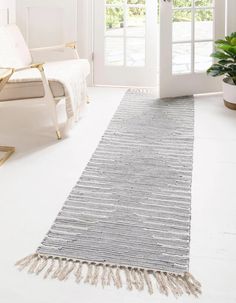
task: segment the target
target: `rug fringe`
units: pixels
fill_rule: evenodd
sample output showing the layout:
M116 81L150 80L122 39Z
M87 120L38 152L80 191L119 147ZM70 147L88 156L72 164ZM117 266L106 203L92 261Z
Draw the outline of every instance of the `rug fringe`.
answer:
M122 288L125 282L128 290L138 289L138 291L142 291L146 288L150 294L154 293L155 283L160 293L167 296L171 293L177 298L184 294L193 295L197 298L201 293L201 284L189 273L177 274L131 267L121 266L76 260L59 257L42 255L37 253L28 256L17 262L15 265L21 270L28 268L28 273L38 275L44 272L44 280L50 277L53 279L57 279L60 281L66 281L73 273L76 283L84 282L96 286L101 283L102 287L108 286L113 284L117 289Z

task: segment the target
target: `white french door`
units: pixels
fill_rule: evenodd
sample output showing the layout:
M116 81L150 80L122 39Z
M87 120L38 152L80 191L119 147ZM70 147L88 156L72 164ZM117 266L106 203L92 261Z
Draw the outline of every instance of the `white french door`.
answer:
M214 45L213 41L219 38L223 38L225 34L225 0L160 0L160 94L161 97L171 97L192 94L214 92L221 91L221 79L211 78L206 75L206 70L214 62L210 55L213 51Z
M156 86L157 82L157 8L158 0L94 0L94 85L139 86Z

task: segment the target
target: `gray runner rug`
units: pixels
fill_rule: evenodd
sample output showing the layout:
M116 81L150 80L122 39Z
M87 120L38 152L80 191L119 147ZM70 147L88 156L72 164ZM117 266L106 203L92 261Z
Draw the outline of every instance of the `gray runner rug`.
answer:
M192 97L158 100L151 93L140 90L129 90L124 97L80 179L71 192L50 230L35 253L16 263L20 270L27 268L29 273L43 274L45 278L50 277L62 281L73 275L77 283L82 281L95 285L100 284L104 286L112 284L118 288L125 286L130 290L134 289L141 290L146 289L152 294L156 288L165 295L172 293L177 297L185 293L197 296L201 293L201 285L189 272L192 167L194 131L194 102Z

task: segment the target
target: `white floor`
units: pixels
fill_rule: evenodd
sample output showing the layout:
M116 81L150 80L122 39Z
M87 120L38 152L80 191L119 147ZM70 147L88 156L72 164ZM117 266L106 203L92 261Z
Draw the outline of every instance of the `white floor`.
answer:
M16 147L16 152L12 158L0 168L0 303L64 303L87 302L92 303L153 302L171 303L176 301L173 297L166 298L157 293L151 296L144 292L129 292L124 289L118 291L112 287L103 290L99 287L95 288L85 284L78 285L72 280L63 283L52 280L48 280L18 272L14 266L15 261L34 251L50 227L70 190L77 180L99 141L124 93L125 89L99 88L91 88L90 93L93 100L88 109L86 116L81 120L68 137L60 142L56 140L45 109L43 105L29 101L0 104L0 145L12 145ZM236 181L236 113L225 108L222 103L222 96L218 96L196 97L196 107L192 219L191 260L191 272L203 283L203 294L198 303L236 303ZM198 301L187 296L180 299L181 303ZM64 106L60 105L60 113Z

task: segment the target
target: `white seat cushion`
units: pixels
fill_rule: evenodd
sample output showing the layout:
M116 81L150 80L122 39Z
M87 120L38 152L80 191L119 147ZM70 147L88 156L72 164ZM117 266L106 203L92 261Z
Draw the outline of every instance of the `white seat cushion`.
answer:
M65 78L72 79L77 82L84 81L90 72L90 66L88 61L83 59L75 59L73 60L69 60L54 62L45 63L44 68L46 76L49 81L52 92L54 97L61 97L65 96ZM23 99L35 98L39 98L44 97L44 91L43 84L40 78L40 72L36 69L30 69L15 73L0 93L0 101L5 101Z
M12 24L11 25L1 26L0 27L0 66L2 67L6 67L17 68L27 66L31 64L32 62L32 58L29 50L21 33L19 29L16 25Z

